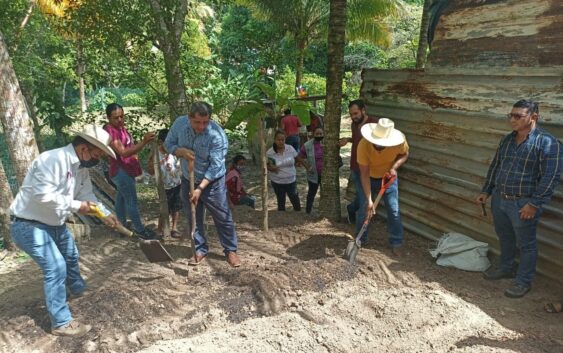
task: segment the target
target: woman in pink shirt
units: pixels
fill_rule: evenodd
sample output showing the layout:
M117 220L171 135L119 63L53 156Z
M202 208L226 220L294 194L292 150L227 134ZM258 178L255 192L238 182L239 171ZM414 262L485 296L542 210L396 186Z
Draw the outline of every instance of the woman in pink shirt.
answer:
M126 224L127 214L132 222L133 227L138 236L144 239L152 239L157 236L153 231L145 227L142 221L139 213L135 177L141 175L142 171L137 154L146 145L155 138L155 132L149 132L145 134L142 141L135 144L132 137L124 126L124 112L122 106L116 103L111 103L106 108L106 113L109 123L103 127L110 134L112 141L110 145L115 152L117 159L110 158L109 176L115 185L117 190L115 204L115 209L117 217L121 224Z

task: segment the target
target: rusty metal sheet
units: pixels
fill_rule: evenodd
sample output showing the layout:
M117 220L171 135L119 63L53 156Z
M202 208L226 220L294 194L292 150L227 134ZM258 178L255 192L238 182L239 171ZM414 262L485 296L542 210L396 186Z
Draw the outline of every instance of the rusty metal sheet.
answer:
M457 231L488 243L498 252L498 242L490 216L482 217L480 208L473 203L483 184L488 168L502 136L510 132L510 127L505 117L517 99L532 97L540 102L541 126L562 140L563 133L563 71L550 68L529 68L523 69L514 67L500 70L460 68L456 69L432 68L426 71L408 70L364 70L361 94L367 105L368 114L393 119L397 128L404 132L411 146L410 159L401 170L400 199L404 225L413 232L432 239L438 239L444 232ZM546 206L538 231L540 255L538 266L539 271L559 281L563 272L563 185L559 185L550 204Z

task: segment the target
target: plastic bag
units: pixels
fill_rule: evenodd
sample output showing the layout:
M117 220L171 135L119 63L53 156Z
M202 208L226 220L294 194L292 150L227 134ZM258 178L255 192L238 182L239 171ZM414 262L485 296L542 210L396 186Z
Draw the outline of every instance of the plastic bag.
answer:
M468 271L477 271L482 272L489 268L491 264L487 256L488 248L489 247L487 243L477 241L465 235L459 233L451 232L443 235L439 240L435 249L430 251L430 254L437 259L436 263L441 266L452 267Z

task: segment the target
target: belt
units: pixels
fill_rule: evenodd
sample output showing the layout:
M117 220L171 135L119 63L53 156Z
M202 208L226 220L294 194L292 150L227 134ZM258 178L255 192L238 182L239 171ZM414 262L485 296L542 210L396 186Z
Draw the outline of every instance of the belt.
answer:
M10 221L15 222L27 222L38 223L38 221L28 219L19 217L12 215L10 215Z
M530 196L522 195L509 195L502 192L501 191L500 195L502 199L509 200L517 200L523 198L529 197Z

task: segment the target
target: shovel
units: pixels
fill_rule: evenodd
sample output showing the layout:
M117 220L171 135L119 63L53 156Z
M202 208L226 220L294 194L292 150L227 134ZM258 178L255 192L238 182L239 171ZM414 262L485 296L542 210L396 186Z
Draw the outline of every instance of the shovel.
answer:
M162 245L159 240L140 240L140 247L146 257L151 263L157 262L174 261L171 256ZM112 213L100 203L94 206L91 206L91 211L89 215L97 217L101 219L105 224L104 220ZM135 233L118 223L112 226L117 232L128 237L132 237Z
M199 264L195 262L196 256L195 239L196 217L196 207L195 203L190 205L191 213L191 230L190 228L191 245L193 256L193 261L192 265L196 265ZM189 161L188 167L189 171L190 194L188 198L189 202L191 202L191 197L195 190L195 171L194 173L195 165L195 161Z
M355 239L349 242L344 254L344 258L352 264L356 264L356 257L358 252L361 247L361 239L364 234L367 230L372 217L376 212L377 207L387 188L395 181L396 177L389 174L390 173L385 173L381 181L381 186L377 196L374 201L373 212L368 214L362 226Z

